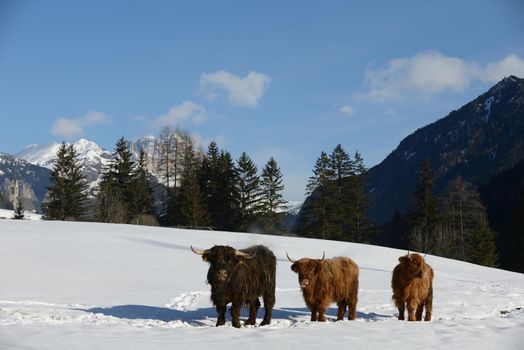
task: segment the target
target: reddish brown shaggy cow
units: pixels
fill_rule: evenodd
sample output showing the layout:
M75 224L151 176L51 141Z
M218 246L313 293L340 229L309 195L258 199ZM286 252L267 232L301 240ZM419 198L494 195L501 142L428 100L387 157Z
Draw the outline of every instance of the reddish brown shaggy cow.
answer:
M424 321L430 321L432 316L432 300L433 296L432 283L434 275L433 269L426 263L421 255L409 252L406 256L399 257L400 264L397 265L393 271L392 278L393 299L399 311L398 320L404 320L404 313L406 306L408 311L408 321L421 321L424 306L426 310Z
M298 274L299 283L301 288L305 303L311 311L311 321L326 321L325 312L332 302L336 302L338 306L338 313L337 320L342 320L346 310L346 306L349 310L348 320L354 320L356 316L356 307L358 296L358 284L359 268L351 259L344 257L337 257L330 259L313 259L303 258L297 261L287 257L293 263L291 269Z

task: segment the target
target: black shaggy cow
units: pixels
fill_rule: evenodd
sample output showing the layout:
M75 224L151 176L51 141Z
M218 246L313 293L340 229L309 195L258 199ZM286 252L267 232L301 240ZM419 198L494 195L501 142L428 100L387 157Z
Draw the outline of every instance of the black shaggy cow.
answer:
M249 318L245 321L245 325L255 325L257 312L260 305L259 296L263 297L265 312L261 326L270 324L272 311L275 301L276 256L266 246L259 245L237 250L229 246L215 246L206 250L201 250L190 247L193 252L202 256L202 259L210 264L207 276L207 280L211 287L211 299L217 310L217 327L225 324L226 304L232 303L231 313L233 326L239 329L240 325L239 317L241 308L245 305L250 308Z

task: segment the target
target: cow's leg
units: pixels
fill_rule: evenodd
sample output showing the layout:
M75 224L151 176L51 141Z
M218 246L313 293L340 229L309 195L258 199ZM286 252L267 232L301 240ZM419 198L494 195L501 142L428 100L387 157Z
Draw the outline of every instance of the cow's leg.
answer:
M349 299L348 307L349 311L348 320L355 320L356 316L356 310L357 298L356 296L354 297Z
M399 320L403 320L406 318L404 317L405 311L405 304L403 303L399 303L398 306L399 314L398 318Z
M319 304L318 307L318 321L321 322L326 322L325 313L329 305Z
M338 308L337 321L342 320L343 320L344 316L346 310L347 302L346 300L343 300L338 303L337 302Z
M226 305L220 306L217 305L216 307L217 315L217 320L216 327L225 325L225 321Z
M238 302L233 301L232 304L231 310L232 322L233 327L238 328L240 328L240 313L241 309L244 304L245 303L236 301Z
M263 296L264 306L265 311L263 320L260 325L261 326L269 325L271 321L272 315L272 310L274 306L275 302L275 296L274 291L270 292L272 291L269 292Z
M255 300L250 303L249 304L250 313L249 314L249 318L245 321L244 325L254 325L256 324L256 320L257 312L260 306L260 302L258 298L255 299Z
M426 313L425 314L424 321L430 321L432 317L432 293L432 286L430 286L429 293L427 300L425 302Z
M407 304L408 316L408 321L414 321L416 320L416 316L415 313L418 307L418 303L414 300L410 300Z
M421 321L422 319L422 315L424 307L424 303L420 303L417 308L416 311L416 319L417 321Z
M432 315L432 298L430 298L426 301L425 306L426 310L425 314L424 321L431 321Z
M309 307L311 311L311 321L317 321L318 319L318 309L316 304L313 304Z

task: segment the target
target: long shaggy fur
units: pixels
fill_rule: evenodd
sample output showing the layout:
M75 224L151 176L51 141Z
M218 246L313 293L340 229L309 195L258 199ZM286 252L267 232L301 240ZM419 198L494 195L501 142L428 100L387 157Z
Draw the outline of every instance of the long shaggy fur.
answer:
M404 320L404 312L406 307L408 311L408 321L421 321L424 307L426 310L424 321L430 321L432 316L432 306L433 294L432 283L434 275L433 269L426 263L421 255L414 253L409 253L405 256L399 257L399 263L393 271L391 285L393 290L393 294L392 298L399 311L398 320Z
M273 307L275 303L275 291L276 257L267 247L259 245L239 250L248 256L246 257L237 255L234 248L227 246L215 246L205 251L202 256L203 260L209 262L210 266L206 279L211 286L211 299L217 310L217 327L225 324L226 304L231 303L232 326L239 328L240 324L239 317L242 306L248 306L250 310L249 317L246 321L245 325L255 325L257 312L260 305L259 296L263 297L265 312L261 326L270 324Z
M349 310L348 320L354 320L356 316L356 306L358 298L358 286L359 268L351 259L344 257L337 257L330 259L313 259L303 258L293 263L291 267L292 271L298 273L299 282L301 286L304 300L307 306L311 311L311 321L325 321L325 312L331 303L336 302L338 306L338 313L337 320L342 320L347 307Z

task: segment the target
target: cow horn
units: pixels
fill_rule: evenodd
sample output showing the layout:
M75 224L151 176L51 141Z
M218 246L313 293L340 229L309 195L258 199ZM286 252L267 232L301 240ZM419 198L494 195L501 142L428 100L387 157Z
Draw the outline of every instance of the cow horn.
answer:
M235 254L236 256L240 256L246 258L252 258L252 256L243 252L239 251L240 250L235 250Z
M291 259L286 251L286 255L288 259L291 263L295 263L297 261L292 259Z
M192 251L193 252L198 255L203 255L206 251L207 250L197 249L196 249L191 246L190 247Z
M325 258L325 251L323 251L323 255L320 261L323 261Z

